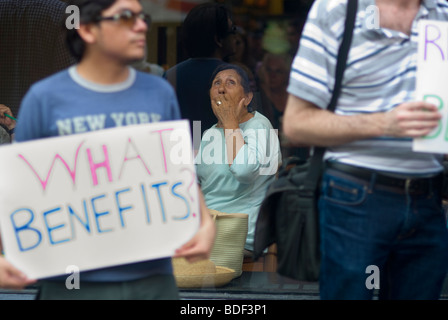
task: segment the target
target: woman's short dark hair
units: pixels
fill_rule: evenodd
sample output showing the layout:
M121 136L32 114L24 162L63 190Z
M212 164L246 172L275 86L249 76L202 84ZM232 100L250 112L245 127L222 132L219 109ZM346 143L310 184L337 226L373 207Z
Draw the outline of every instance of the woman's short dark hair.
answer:
M252 92L249 78L246 72L246 71L239 66L234 64L227 63L223 63L218 66L214 71L210 79L209 88L213 87L212 86L213 81L217 74L222 71L232 69L230 70L235 70L240 77L241 79L241 84L245 93L247 94L251 92Z
M237 65L228 63L223 63L218 66L214 71L210 79L209 88L211 89L213 82L213 81L218 73L225 70L233 70L237 72L237 73L240 77L241 81L241 85L243 88L245 94L251 93L252 92L251 88L251 84L247 73L244 69ZM253 100L252 100L247 107L248 111L251 112L255 109L253 105Z
M183 23L181 29L181 40L182 44L185 49L188 56L193 58L202 57L209 57L214 53L216 46L216 38L223 39L231 32L228 20L232 18L230 10L225 5L214 3L204 3L196 6L190 10Z
M114 4L117 0L67 0L68 5L74 5L78 7L80 16L79 18L80 24L86 24L96 22L102 11L106 10ZM79 62L82 58L84 54L85 50L85 44L83 40L79 35L76 29L72 28L67 30L66 39L67 44L70 52L75 58Z

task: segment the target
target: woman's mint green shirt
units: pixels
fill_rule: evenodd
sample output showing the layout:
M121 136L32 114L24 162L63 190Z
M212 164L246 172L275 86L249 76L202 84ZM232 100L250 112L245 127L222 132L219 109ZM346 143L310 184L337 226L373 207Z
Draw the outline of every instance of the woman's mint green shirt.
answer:
M227 213L245 213L249 215L248 224L248 233L245 248L252 251L253 246L255 226L260 206L269 185L275 177L281 157L278 135L267 118L256 111L254 117L239 125L246 144L242 146L230 167L228 163L224 133L224 129L216 127L216 124L204 133L198 153L195 160L198 178L208 208Z

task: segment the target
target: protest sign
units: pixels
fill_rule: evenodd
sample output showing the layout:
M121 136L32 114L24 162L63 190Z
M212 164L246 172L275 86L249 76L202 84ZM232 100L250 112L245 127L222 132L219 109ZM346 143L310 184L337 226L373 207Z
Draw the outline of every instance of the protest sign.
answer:
M13 144L0 148L0 166L3 170L0 182L0 231L6 258L31 278L41 278L64 274L67 266L75 265L82 271L170 256L194 235L200 225L200 216L196 180L188 122L181 120L116 128L62 137L58 137Z
M425 137L414 139L413 146L413 151L441 153L448 153L448 110L447 106L448 100L448 91L446 87L448 82L448 22L425 20L419 21L418 56L417 76L416 85L416 100L429 102L435 104L443 116L438 127Z

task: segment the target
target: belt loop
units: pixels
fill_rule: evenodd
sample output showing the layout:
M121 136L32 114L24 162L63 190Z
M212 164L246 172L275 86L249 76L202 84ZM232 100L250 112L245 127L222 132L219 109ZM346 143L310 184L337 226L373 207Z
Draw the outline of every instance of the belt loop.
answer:
M412 197L410 193L411 178L406 178L405 183L405 188L406 206L406 211L407 213L410 212L411 208L411 205Z
M406 194L409 194L410 190L411 180L413 179L409 178L406 178L405 183L405 190Z
M375 172L374 171L371 175L370 183L369 186L369 190L367 191L373 191L375 183L376 183L377 173Z
M432 196L436 195L440 195L441 197L443 190L442 191L443 182L443 176L440 174L429 180L429 194ZM439 182L442 181L441 183Z

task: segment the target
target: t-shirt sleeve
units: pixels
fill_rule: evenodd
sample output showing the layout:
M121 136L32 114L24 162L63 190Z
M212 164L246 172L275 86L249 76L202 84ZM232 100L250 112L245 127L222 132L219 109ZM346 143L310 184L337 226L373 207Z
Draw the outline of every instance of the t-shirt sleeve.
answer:
M177 98L175 94L173 94L171 100L171 108L172 116L173 120L177 120L181 119L181 115Z
M31 89L27 92L22 101L19 111L17 119L17 123L15 131L14 140L18 142L42 138L42 129L44 126L41 122L42 118L41 109L41 102L36 93L34 91L32 86Z
M334 75L339 45L344 28L346 1L316 0L311 8L302 34L299 48L292 64L288 89L289 93L312 103L321 108L326 108L330 101L335 79Z

